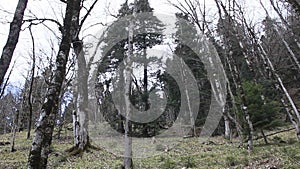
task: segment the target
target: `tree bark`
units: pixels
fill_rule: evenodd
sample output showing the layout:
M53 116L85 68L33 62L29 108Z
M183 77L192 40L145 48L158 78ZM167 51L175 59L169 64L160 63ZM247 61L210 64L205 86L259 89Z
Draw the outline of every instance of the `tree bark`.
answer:
M71 42L71 23L73 18L73 13L79 11L74 11L74 6L79 4L81 4L81 0L75 0L71 1L67 1L67 5L66 10L64 21L64 25L62 33L62 39L59 48L58 54L56 60L56 69L50 84L46 95L46 99L42 107L41 112L40 118L38 122L33 141L29 155L28 164L28 169L46 168L47 164L48 156L50 152L50 146L52 142L52 136L56 118L57 114L58 113L53 110L57 110L61 88L64 80L65 79L66 67L70 50Z
M28 121L28 125L27 130L28 128L27 135L27 139L31 138L30 137L31 130L32 126L33 107L32 102L32 93L34 81L35 69L35 64L36 60L35 55L35 43L31 28L30 26L29 29L32 41L33 48L32 51L33 52L32 55L33 58L32 59L33 63L32 61L31 77L30 86L28 96L29 113Z
M125 123L125 127L124 148L125 146L124 156L123 167L126 169L133 169L132 152L132 139L130 135L131 133L131 127L130 116L131 112L130 105L131 103L129 98L131 89L130 88L130 84L132 80L131 78L132 70L132 64L131 57L133 56L133 52L134 28L134 20L136 16L137 12L137 0L135 0L134 3L133 16L130 21L129 25L128 40L128 55L126 60L125 61L125 68L124 72L125 76L125 94L124 92L125 108L126 116Z
M5 46L4 46L2 54L0 60L0 86L2 85L5 75L9 67L15 49L18 42L19 37L21 29L24 13L27 6L28 0L19 0L18 4L16 8L13 20L10 25L10 28L8 38Z
M79 33L81 29L82 25L87 17L90 13L94 6L98 2L96 0L93 4L89 9L87 13L81 21L79 21L79 16L81 7L80 4L75 5L75 12L73 18L77 18L72 20L71 37L72 35L72 43L77 60L76 64L77 68L76 72L77 74L77 81L75 102L76 110L73 115L74 141L74 147L72 148L73 154L81 153L89 147L90 145L88 130L89 114L89 102L88 97L89 93L88 86L88 82L90 67L90 63L87 63L86 58L85 60L83 41L79 37ZM91 63L93 58L92 57L90 61Z
M248 110L248 107L246 99L244 90L242 85L242 80L240 76L240 71L235 60L233 58L232 53L233 55L232 51L229 51L228 58L228 63L233 69L233 77L235 80L237 84L237 89L239 92L239 93L241 100L241 108L244 113L245 118L248 125L248 149L249 153L251 153L253 149L253 133L254 131L252 122L250 118L250 114ZM221 10L219 4L220 3L225 13L226 17L230 17L221 1L217 0L215 0L215 2L218 8L219 14L221 21L222 23L222 19ZM227 46L228 44L230 48L231 46L231 45L227 38L224 39ZM247 57L245 56L244 56L245 58Z
M79 141L76 146L81 150L83 151L85 149L89 142L88 131L88 116L89 114L88 109L89 111L88 102L88 74L86 60L83 51L83 42L78 37L72 42L73 44L74 50L77 57L77 68L78 66L77 75L77 80L78 78L77 85L77 100L76 111L79 123L79 130L78 134Z
M19 110L16 110L15 114L13 118L13 127L12 131L11 146L11 152L12 152L16 151L15 146L15 140L17 127L19 116Z
M226 113L223 115L224 120L225 130L225 139L231 140L229 139L231 139L231 135L229 134L231 134L230 123L229 119Z

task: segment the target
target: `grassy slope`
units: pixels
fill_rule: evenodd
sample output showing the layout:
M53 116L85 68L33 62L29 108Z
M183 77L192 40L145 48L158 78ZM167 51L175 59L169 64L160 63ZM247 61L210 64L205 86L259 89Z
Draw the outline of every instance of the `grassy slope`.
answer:
M200 142L198 138L183 139L179 145L167 152L162 149L162 153L159 155L143 159L134 159L134 165L136 169L147 168L167 169L172 168L210 168L268 168L275 166L278 168L296 169L300 168L300 143L296 142L294 130L289 132L280 134L269 138L270 145L264 145L262 141L263 140L255 141L255 147L253 152L250 156L245 148L245 147L237 142L235 143L228 143L221 137L215 137L210 139L210 141L216 144L207 145ZM59 140L54 139L53 150L54 150L49 159L49 168L120 168L123 159L104 151L97 151L93 150L84 154L82 157L68 157L63 151L72 146L72 133L63 133L63 138ZM0 168L26 168L26 163L31 142L31 140L26 140L26 133L17 133L16 145L17 151L13 153L9 152L9 145L5 146L0 146ZM9 141L10 135L0 135L0 141ZM164 145L157 145L158 149ZM287 143L279 143L280 140Z

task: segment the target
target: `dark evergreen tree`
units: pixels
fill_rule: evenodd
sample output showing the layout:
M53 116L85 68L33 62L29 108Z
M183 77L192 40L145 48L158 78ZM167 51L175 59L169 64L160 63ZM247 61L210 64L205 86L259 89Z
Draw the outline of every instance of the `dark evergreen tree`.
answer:
M273 129L282 125L283 125L284 121L284 115L281 110L282 110L282 108L279 102L275 100L273 96L267 93L266 89L262 85L249 81L247 81L243 83L243 87L245 91L249 111L252 113L251 116L251 121L253 122L253 126L256 133L260 133L262 134L264 138L266 143L268 143L264 133L264 130L268 130ZM241 99L236 99L239 100Z
M128 41L127 36L123 36L124 38L120 40L120 34L126 35L128 31L127 30L129 23L127 16L131 15L133 11L132 4L130 4L126 1L120 8L117 21L113 23L107 30L106 34L107 36L104 41L105 44L103 48L103 58L98 67L98 81L97 85L98 89L97 95L100 106L105 115L103 115L110 124L120 132L124 132L124 126L123 122L124 118L117 110L112 101L111 94L113 86L112 79L113 77L106 75L110 72L114 77L119 64L128 56L126 56ZM149 93L154 90L158 79L156 78L158 74L157 70L151 72L148 68L147 64L154 64L155 59L147 58L147 49L151 48L156 45L161 44L163 40L162 29L163 31L163 24L153 15L153 8L150 7L148 0L137 1L137 11L138 15L135 21L135 28L134 45L135 47L134 54L139 56L132 59L135 61L135 68L145 70L142 79L135 79L135 82L132 82L131 89L133 94L130 98L133 105L138 109L142 111L149 109ZM147 136L151 127L143 124L135 124L134 127L135 135L143 135ZM142 130L145 134L137 134ZM121 76L116 78L122 78Z
M176 14L177 19L176 26L177 30L175 36L175 41L177 45L174 52L178 57L182 58L185 63L189 68L192 71L193 75L197 81L198 85L198 90L201 92L199 97L201 101L199 106L199 110L195 125L200 126L204 125L206 118L210 108L211 96L211 88L210 83L207 77L207 73L203 63L200 58L191 48L194 43L187 44L181 40L183 39L187 39L191 42L196 42L195 38L199 36L197 32L196 28L192 23L187 16L181 13ZM181 96L176 96L179 98ZM192 133L195 134L197 133Z

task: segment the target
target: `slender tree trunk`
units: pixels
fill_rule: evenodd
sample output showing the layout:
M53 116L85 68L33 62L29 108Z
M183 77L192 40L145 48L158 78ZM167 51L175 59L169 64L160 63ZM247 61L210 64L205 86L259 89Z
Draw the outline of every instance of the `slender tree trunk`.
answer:
M261 129L261 133L264 139L266 145L267 143L268 145L268 141L266 136L263 130L264 129Z
M5 75L9 67L14 51L18 42L19 36L21 29L24 13L27 6L28 0L19 0L18 4L16 8L13 20L10 25L10 28L8 38L5 46L4 46L2 54L0 60L0 86L2 85Z
M140 110L143 111L147 111L150 107L148 95L149 94L148 91L148 69L146 53L146 40L145 38L147 37L144 37L144 45L143 43L144 47L143 51L144 71L143 88L143 97L142 95L144 106L144 110ZM145 123L143 126L143 135L146 136L148 135L148 131L147 126Z
M11 152L12 152L16 151L15 146L15 140L17 127L19 116L19 110L16 110L13 120L12 136L11 141Z
M230 123L229 119L227 115L227 114L226 112L223 116L224 120L225 130L225 139L226 139L230 140L231 138L231 134Z
M66 68L67 63L71 45L71 23L75 12L80 12L78 11L74 11L74 5L80 5L82 1L78 0L71 1L67 1L67 5L64 20L64 25L62 33L62 37L58 53L56 60L56 69L50 84L46 95L46 99L41 109L40 118L38 122L33 141L29 155L28 164L28 169L46 168L47 164L48 156L50 152L50 146L52 142L52 137L54 126L56 120L57 112L53 111L58 109L57 108L59 100L59 97L62 85L65 78Z
M89 108L88 93L89 95L88 86L88 80L90 67L90 63L87 64L84 53L83 41L79 37L79 33L85 20L88 16L94 7L98 0L95 0L81 21L79 20L81 5L80 3L75 4L74 9L73 17L71 26L71 31L72 43L77 60L76 65L77 63L77 78L75 103L76 109L73 116L74 140L74 147L68 151L74 151L73 154L81 153L89 147L90 145L88 130L89 114ZM92 62L92 58L90 61Z
M242 104L241 105L241 109L243 110L246 121L248 125L248 151L251 152L252 152L253 148L253 131L254 131L252 122L250 118L250 114L248 110L245 94L244 90L242 86L242 82L240 78L240 73L237 67L235 62L232 57L230 53L229 55L230 59L234 66L235 77L237 82L239 92L241 99Z
M130 88L132 69L132 62L131 57L133 57L133 53L134 27L134 19L136 18L137 10L137 0L135 0L134 3L133 16L130 21L129 25L128 40L128 56L126 60L125 61L125 68L124 72L125 76L125 92L123 98L124 96L125 102L125 110L126 114L125 125L125 132L124 143L125 148L123 166L126 169L132 169L133 167L132 154L132 143L131 130L132 128L130 120L129 121L131 112L130 105L131 103L129 97L131 89Z
M297 108L293 100L289 94L281 78L276 71L266 52L259 42L257 40L255 36L255 33L251 30L246 21L245 18L243 19L249 33L254 40L257 47L257 50L260 51L259 55L264 63L265 67L265 73L267 76L267 78L271 79L272 77L277 80L277 84L275 84L275 87L282 92L285 96L285 97L289 102L292 108L294 113L297 118L294 118L294 116L290 111L288 107L287 103L285 103L285 99L283 98L282 97L281 101L286 110L287 114L290 119L290 120L296 129L297 133L296 132L298 141L300 141L300 116ZM268 17L269 15L267 10L262 3L261 4L265 11L267 15Z
M232 51L229 51L228 60L229 63L228 63L233 69L233 77L235 80L237 84L237 89L241 98L241 108L244 113L245 118L248 125L248 148L249 153L251 153L253 149L253 133L254 131L252 122L250 118L250 114L248 110L248 107L246 99L244 90L242 84L242 80L240 76L240 70L238 69L236 61L233 58L232 53L233 55ZM219 14L220 19L222 19L221 10L219 4L220 3L227 17L230 17L226 10L225 6L222 3L222 1L216 0L215 1L215 2L218 8ZM230 42L225 38L226 45L229 45L229 49L232 48ZM240 46L242 45L240 44L239 44Z
M28 128L27 135L27 139L31 138L30 137L31 130L32 126L33 107L32 102L32 93L34 81L35 69L36 60L35 53L35 43L31 28L30 26L29 28L32 41L33 48L32 51L32 57L33 63L32 61L31 77L30 86L28 96L29 113L28 121L28 125L27 130Z
M190 125L192 126L190 126L192 130L192 136L196 136L196 135L195 118L193 113L192 111L190 99L190 96L187 88L186 87L188 86L184 85L184 90L186 97L186 99L185 97L188 106L187 107L188 109L187 110L189 114L190 120ZM190 83L188 82L187 82L185 77L187 76L186 73L187 73L183 68L182 66L181 71L182 70L180 74L181 74L181 78L184 83L185 84ZM182 63L185 61L181 60L182 62L180 66L181 66L185 63Z
M271 4L273 8L276 12L277 14L280 18L282 22L286 27L287 28L291 30L290 32L292 36L293 37L294 37L293 39L296 43L299 49L300 49L300 42L298 40L296 35L295 34L296 31L299 31L297 30L293 30L295 29L289 25L289 24L283 16L279 9L276 7L273 0L270 0ZM261 2L261 7L262 5L265 10L267 14L268 15L269 15L268 12L262 3ZM299 7L299 12L300 10L300 9ZM298 6L300 7L300 5Z

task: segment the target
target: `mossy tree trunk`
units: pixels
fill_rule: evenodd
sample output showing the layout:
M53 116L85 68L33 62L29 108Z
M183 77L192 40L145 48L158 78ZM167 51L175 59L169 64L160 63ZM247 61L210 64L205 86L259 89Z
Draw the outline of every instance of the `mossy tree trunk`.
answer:
M40 114L40 118L37 125L35 132L33 141L29 155L28 164L28 169L39 169L46 168L47 164L48 156L50 152L50 148L52 141L52 136L57 114L54 110L58 110L59 95L60 95L62 85L65 78L66 71L66 67L69 55L71 44L71 24L74 14L75 13L79 13L79 11L75 11L75 6L80 6L82 0L75 0L71 1L67 1L67 3L62 33L62 37L58 53L56 60L56 70L54 70L54 74L50 84L46 95L46 99L42 107Z

